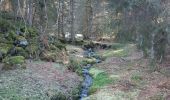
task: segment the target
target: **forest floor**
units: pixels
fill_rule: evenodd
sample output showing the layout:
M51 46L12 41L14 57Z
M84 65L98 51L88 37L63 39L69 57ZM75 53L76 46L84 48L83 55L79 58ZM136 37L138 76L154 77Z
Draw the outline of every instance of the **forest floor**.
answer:
M94 82L92 84L90 92L88 97L83 100L170 100L170 64L169 60L168 60L162 64L159 64L151 65L149 59L144 59L143 56L142 52L138 51L135 45L131 44L128 44L124 46L117 49L101 50L97 51L99 55L103 56L107 59L101 63L96 65L92 68L91 68L90 72L93 77ZM105 77L100 76L100 73L105 73L108 75ZM113 80L110 83L109 80Z
M28 60L27 64L27 68L25 69L19 69L4 71L5 70L0 70L0 100L46 100L50 100L51 97L56 95L59 94L64 94L72 95L73 90L75 90L79 88L80 81L80 77L75 73L69 71L65 66L55 63L39 61L29 62Z

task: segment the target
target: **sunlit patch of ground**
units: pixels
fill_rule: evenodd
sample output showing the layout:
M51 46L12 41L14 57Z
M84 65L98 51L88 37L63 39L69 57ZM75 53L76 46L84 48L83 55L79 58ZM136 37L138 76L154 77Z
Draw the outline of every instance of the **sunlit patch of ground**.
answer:
M116 48L118 49L100 50L98 53L102 55L106 56L107 59L103 62L99 64L98 64L92 69L91 70L92 73L95 73L94 76L101 72L107 73L109 77L114 77L113 80L114 80L116 76L116 80L111 83L106 84L98 88L88 97L84 100L170 100L170 79L169 74L170 70L168 70L169 67L161 65L151 66L148 59L144 59L142 53L136 49L135 45L129 44L131 45L125 45L124 47ZM168 65L170 64L165 64Z

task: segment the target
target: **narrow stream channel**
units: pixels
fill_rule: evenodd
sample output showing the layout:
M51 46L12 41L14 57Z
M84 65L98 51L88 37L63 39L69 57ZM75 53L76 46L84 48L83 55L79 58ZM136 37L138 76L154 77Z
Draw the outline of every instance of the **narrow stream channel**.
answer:
M82 81L82 86L80 96L80 100L81 100L86 97L88 96L88 92L89 88L92 83L92 77L89 73L89 70L92 66L92 64L86 64L84 67L83 65L82 74L84 78L83 83ZM91 48L89 48L85 50L84 56L92 57L95 53ZM101 61L99 58L95 57L96 59L96 63L100 63Z

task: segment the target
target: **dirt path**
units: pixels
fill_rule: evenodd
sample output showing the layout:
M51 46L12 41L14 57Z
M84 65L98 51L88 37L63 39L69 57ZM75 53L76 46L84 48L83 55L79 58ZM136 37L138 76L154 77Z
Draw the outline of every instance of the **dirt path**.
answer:
M103 86L96 91L96 92L92 94L87 98L84 100L170 100L170 78L167 73L170 72L169 67L168 69L166 65L166 74L163 70L164 68L165 70L165 66L160 65L155 68L156 67L151 66L148 59L143 59L142 54L142 53L137 50L135 46L131 46L130 49L124 51L128 51L126 56L118 55L112 52L112 56L109 56L105 61L100 64L96 65L95 69L100 70L109 74L110 77L117 77L118 79L110 84ZM104 54L107 52L104 50L100 51L99 50L99 54ZM113 52L113 50L108 51ZM120 48L123 49L127 49L125 48ZM159 71L161 70L162 72Z

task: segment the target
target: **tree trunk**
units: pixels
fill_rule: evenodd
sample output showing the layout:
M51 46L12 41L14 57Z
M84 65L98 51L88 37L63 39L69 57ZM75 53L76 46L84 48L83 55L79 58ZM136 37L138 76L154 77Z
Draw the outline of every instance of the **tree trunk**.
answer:
M70 15L71 19L70 17L71 21L71 27L70 31L71 35L71 40L74 44L75 40L75 36L74 29L74 0L70 0L70 8L71 12L70 10Z
M32 26L33 13L33 0L29 0L29 2L28 6L29 4L28 9L27 21L30 27L31 26Z
M86 3L85 12L85 16L84 29L84 38L87 39L88 39L90 34L91 34L91 32L93 21L93 15L92 4L91 6L92 2L91 0L87 0Z

